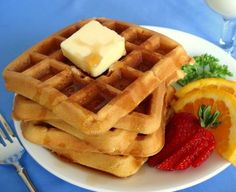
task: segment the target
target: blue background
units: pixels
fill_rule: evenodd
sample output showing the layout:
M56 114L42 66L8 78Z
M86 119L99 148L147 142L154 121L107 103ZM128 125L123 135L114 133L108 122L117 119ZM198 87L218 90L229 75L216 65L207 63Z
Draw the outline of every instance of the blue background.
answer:
M197 35L215 43L219 37L223 22L221 17L209 9L206 5L203 0L113 0L49 0L51 1L43 0L38 1L28 0L1 0L0 5L0 71L2 71L6 65L23 52L52 33L70 24L82 19L92 17L105 17L123 20L139 24L159 26L173 28ZM40 192L46 192L50 191L55 192L78 192L87 190L69 184L54 176L42 168L27 154L25 154L22 161L34 183ZM193 187L181 191L184 192L200 192L204 191L211 192L231 192L236 191L236 168L231 166L220 174L209 180ZM27 190L13 168L8 166L0 166L0 192L23 192ZM13 94L5 91L3 78L0 78L0 110L12 125L10 118Z

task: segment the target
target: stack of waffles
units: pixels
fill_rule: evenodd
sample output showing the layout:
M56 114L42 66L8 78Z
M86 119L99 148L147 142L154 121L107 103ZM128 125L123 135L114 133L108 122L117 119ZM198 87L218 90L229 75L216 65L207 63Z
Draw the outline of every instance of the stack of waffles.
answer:
M13 111L13 118L21 121L22 132L25 138L32 142L43 146L61 156L65 157L71 161L121 177L126 177L135 173L144 164L148 157L158 153L164 145L164 128L169 115L168 108L173 96L173 90L170 84L180 78L180 69L182 65L188 63L189 57L181 45L163 35L136 25L104 18L93 19L115 31L125 38L127 54L111 66L107 71L97 78L93 78L83 72L67 59L63 55L59 44L92 19L83 20L56 33L29 49L6 67L3 73L7 89L16 93Z

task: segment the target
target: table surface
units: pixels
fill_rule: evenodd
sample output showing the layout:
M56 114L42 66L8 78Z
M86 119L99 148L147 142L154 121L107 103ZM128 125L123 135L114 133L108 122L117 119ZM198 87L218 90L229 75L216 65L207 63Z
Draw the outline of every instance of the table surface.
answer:
M123 20L137 24L150 25L172 28L194 34L214 43L216 43L220 35L223 22L221 17L209 9L203 0L151 0L147 1L139 0L90 0L53 0L49 1L45 0L36 1L30 0L1 0L0 7L0 71L2 71L6 65L19 55L36 43L51 34L66 26L84 18L95 17L105 17ZM76 192L88 191L87 190L74 186L56 177L48 172L39 165L27 154L25 154L22 161L34 183L40 192L67 192L71 191ZM231 192L236 191L236 167L230 166L229 168L207 181L182 191L183 192L200 192L204 191L213 192ZM1 175L0 180L1 192L23 192L27 190L12 166L0 166L0 171ZM0 78L0 109L11 125L13 125L10 117L12 105L13 94L6 91L4 87L4 83L2 78Z

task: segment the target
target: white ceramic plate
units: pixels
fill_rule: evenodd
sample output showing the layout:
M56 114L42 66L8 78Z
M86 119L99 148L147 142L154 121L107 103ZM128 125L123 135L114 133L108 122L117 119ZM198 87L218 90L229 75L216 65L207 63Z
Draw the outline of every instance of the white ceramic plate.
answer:
M33 144L23 138L18 122L15 122L15 126L20 139L28 152L40 165L53 174L62 179L77 186L96 191L133 191L137 192L158 191L166 192L180 190L194 185L204 181L214 176L229 166L229 163L222 159L217 154L213 154L203 165L197 168L191 168L185 171L175 172L168 172L157 170L146 165L142 167L140 171L135 175L125 179L121 179L104 174L100 172L89 169L79 165L75 165L63 162L54 156L53 154L41 147ZM236 74L236 61L222 50L213 44L205 40L187 33L165 28L146 26L146 27L164 34L174 39L183 45L190 55L197 55L205 53L209 53L219 58L222 64L227 64L231 70Z

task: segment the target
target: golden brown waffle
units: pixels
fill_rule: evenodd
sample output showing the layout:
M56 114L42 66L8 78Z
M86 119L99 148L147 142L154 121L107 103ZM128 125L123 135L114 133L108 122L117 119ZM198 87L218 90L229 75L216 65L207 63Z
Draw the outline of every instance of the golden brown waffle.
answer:
M43 146L51 150L61 156L65 157L69 160L73 162L77 163L109 173L115 175L119 177L127 177L131 175L136 173L139 169L145 162L147 158L141 158L130 156L114 156L100 153L100 152L86 143L71 135L57 129L51 128L44 125L39 126L35 125L33 126L27 123L22 123L22 132L25 138L32 142Z
M173 88L169 87L166 94L165 84L163 83L161 84L153 97L154 101L152 104L158 105L158 110L156 110L156 116L157 118L152 121L156 125L155 121L158 121L158 117L162 121L158 124L155 132L151 134L141 134L137 132L123 130L114 128L101 135L86 135L81 132L77 129L73 127L59 119L52 113L45 108L30 100L19 95L16 96L14 104L13 117L18 120L29 121L28 124L31 124L31 126L43 124L49 124L52 126L71 134L95 147L102 152L112 154L132 155L134 156L145 157L150 156L157 153L163 147L164 143L164 126L167 117L165 116L166 108L169 104L174 94ZM38 121L40 122L33 122Z
M155 132L160 126L162 115L164 97L166 93L166 88L165 83L162 83L155 91L146 98L130 113L124 117L119 120L114 126L114 128L124 129L126 130L133 131L137 133L148 134ZM14 119L19 120L46 120L61 119L55 115L49 110L38 104L22 96L18 95L15 99L13 114ZM174 81L178 80L179 77L177 73L173 73L173 75L168 79L166 83L168 84ZM77 125L74 129L80 130Z
M49 109L61 119L74 127L79 126L80 131L86 134L101 134L112 128L120 118L124 117L133 110L164 81L169 78L184 64L190 59L180 44L156 32L131 24L108 19L96 19L103 25L108 27L114 30L125 38L127 54L121 59L110 67L110 69L98 78L92 78L77 68L63 56L60 47L60 43L75 32L82 26L90 20L85 20L68 27L44 40L27 51L6 67L3 73L7 89L22 95L32 100Z

